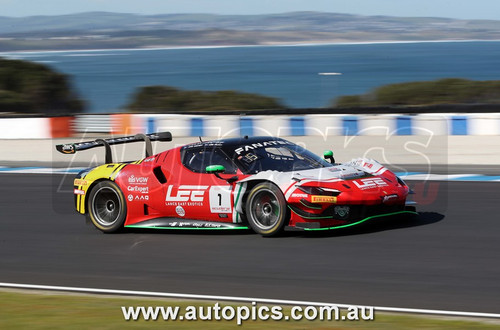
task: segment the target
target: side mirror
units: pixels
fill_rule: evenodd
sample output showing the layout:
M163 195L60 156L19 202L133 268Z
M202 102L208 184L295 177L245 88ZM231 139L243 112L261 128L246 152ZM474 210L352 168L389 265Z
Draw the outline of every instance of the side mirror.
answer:
M218 179L224 180L230 184L238 180L238 177L236 176L231 177L226 179L220 176L220 173L224 173L225 171L225 167L222 165L210 165L206 167L206 172L214 174Z
M333 157L333 151L329 150L325 150L327 151L324 151L323 155L324 159L331 161L329 162L333 164L335 163L334 155Z
M210 165L206 167L206 171L207 173L211 173L216 174L225 172L225 167L222 165Z

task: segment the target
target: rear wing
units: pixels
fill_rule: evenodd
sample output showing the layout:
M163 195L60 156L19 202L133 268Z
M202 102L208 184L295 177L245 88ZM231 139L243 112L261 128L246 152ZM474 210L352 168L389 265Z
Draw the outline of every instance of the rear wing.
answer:
M138 134L131 136L103 139L97 139L93 141L89 141L76 143L56 145L56 150L64 154L74 154L78 151L81 151L103 146L105 147L105 163L112 163L112 155L110 146L113 145L121 144L144 141L146 146L145 151L147 157L152 156L152 141L158 141L167 142L172 141L172 136L170 132L159 132L161 133L142 134Z

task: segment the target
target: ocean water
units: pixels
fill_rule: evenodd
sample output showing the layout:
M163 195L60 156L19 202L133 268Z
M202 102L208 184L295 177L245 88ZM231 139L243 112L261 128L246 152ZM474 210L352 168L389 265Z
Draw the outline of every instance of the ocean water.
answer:
M409 81L419 81L450 77L480 80L500 80L500 41L469 41L461 42L376 43L294 46L258 46L123 50L0 53L4 57L23 59L47 64L64 73L71 75L73 83L80 95L88 102L89 112L115 112L126 105L138 87L152 85L168 85L183 89L214 90L235 90L266 95L278 98L287 105L294 108L324 107L337 96L364 93L381 85ZM318 73L337 73L329 75L322 75Z

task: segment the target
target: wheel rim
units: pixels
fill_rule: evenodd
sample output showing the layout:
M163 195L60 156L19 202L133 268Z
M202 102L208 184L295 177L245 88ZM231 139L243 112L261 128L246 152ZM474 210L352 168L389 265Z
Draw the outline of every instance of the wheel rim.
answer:
M105 226L110 226L114 224L119 218L121 213L121 206L120 197L117 192L113 189L108 187L101 187L94 195L92 201L91 200L92 206L91 211L95 219L100 225Z
M261 229L268 230L274 227L278 223L280 218L281 208L277 196L271 191L266 189L258 192L254 195L251 201L250 206L250 215L255 225Z

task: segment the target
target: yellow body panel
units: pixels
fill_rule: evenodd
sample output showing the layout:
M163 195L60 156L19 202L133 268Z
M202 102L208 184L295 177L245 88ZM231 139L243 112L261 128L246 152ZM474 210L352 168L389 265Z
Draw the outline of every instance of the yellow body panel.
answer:
M128 164L118 163L116 164L105 164L97 167L92 170L82 177L74 180L74 186L79 190L83 192L83 194L77 194L76 203L76 211L84 215L86 211L85 204L87 193L89 188L95 181L103 179L114 181L119 172Z

